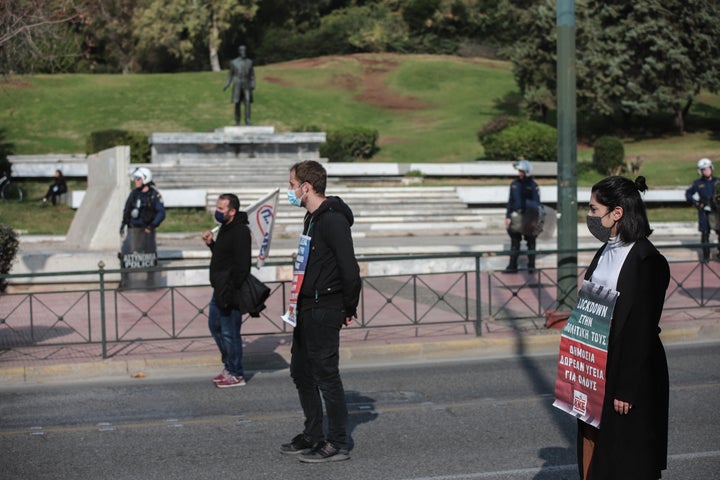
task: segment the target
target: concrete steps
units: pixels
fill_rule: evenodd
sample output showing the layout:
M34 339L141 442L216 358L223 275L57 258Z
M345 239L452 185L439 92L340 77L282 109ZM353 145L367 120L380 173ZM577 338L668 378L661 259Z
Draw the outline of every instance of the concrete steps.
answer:
M355 217L354 232L359 233L399 236L419 234L426 232L449 234L477 234L504 228L504 208L469 208L467 202L459 195L457 187L391 186L383 187L350 187L330 180L325 194L340 196L351 208ZM276 188L280 189L274 234L279 236L300 234L305 210L289 205L285 197L290 167L296 162L285 159L238 159L238 161L218 163L211 165L152 165L155 182L163 189L206 189L206 206L209 211L213 211L218 195L225 193L235 193L240 198L241 208L245 208Z
M455 187L349 187L333 186L328 188L327 195L339 195L351 208L355 217L354 231L384 231L390 234L400 235L428 231L441 231L451 234L456 232L469 233L481 233L490 229L504 228L504 218L505 210L501 208L490 208L476 209L470 208L459 198ZM275 226L275 234L296 233L300 231L305 210L289 205L285 197L285 188L281 187ZM231 191L240 197L241 208L246 208L273 189L248 188ZM226 190L214 188L208 190L207 205L209 210L214 209L216 198Z

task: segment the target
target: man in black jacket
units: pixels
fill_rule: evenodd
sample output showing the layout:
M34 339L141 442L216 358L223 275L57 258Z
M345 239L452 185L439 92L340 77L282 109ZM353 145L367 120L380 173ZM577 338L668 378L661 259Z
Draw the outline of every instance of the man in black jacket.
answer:
M242 340L240 331L242 322L242 307L238 302L239 297L237 293L250 272L251 266L251 235L248 224L247 214L239 210L239 198L233 194L221 194L216 203L215 220L220 223L217 239L213 239L213 231L207 231L202 234L203 241L208 245L212 252L209 270L213 296L210 302L208 319L210 331L219 349L224 367L223 371L212 379L218 388L226 388L245 385L242 361Z
M355 317L361 288L361 281L350 229L354 219L351 209L338 197L325 197L327 177L324 167L316 161L305 161L295 164L290 171L288 198L291 204L304 207L307 211L305 216L303 234L309 245L302 283L297 290L296 325L294 329L290 372L298 391L305 418L304 431L282 446L281 453L298 454L301 461L311 463L348 460L347 409L344 390L339 373L339 332L343 325L349 325ZM328 434L323 434L323 401L328 419Z

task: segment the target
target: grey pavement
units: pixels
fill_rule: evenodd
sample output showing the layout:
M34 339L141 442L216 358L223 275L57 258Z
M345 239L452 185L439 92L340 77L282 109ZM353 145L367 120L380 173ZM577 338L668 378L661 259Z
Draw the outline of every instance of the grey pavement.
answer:
M208 338L117 344L109 344L106 359L102 359L102 347L98 344L86 345L13 348L0 350L0 384L30 384L114 378L118 380L160 376L215 375L221 367L219 355L212 339ZM474 323L395 327L370 329L351 326L341 332L341 368L409 362L440 362L466 358L511 356L520 354L557 352L560 336L559 330L545 328L543 318L514 323L483 321L480 335L476 334ZM356 239L356 248L361 252L366 251L397 253L398 249L437 253L441 251L473 251L481 245L485 248L496 248L506 242L506 237L496 232L488 232L487 236L455 236L388 238L370 241L367 237ZM661 322L663 340L667 344L698 341L720 341L720 308L706 308L689 311L666 311ZM291 333L269 335L244 336L244 362L248 371L279 370L289 368ZM192 250L198 248L193 234L163 235L159 241L159 249ZM666 231L664 237L654 238L656 244L674 244L693 243L696 234L680 227L677 232ZM40 238L29 241L27 237L23 247L30 250L36 248L47 249L54 245L53 239ZM275 242L273 248L289 248L293 240ZM581 239L580 244L597 245L588 239ZM537 248L554 248L551 242ZM683 249L685 255L694 255Z

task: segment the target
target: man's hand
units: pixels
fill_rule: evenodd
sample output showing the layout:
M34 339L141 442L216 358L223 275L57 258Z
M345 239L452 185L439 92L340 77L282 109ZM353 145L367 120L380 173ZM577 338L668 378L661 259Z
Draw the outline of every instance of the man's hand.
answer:
M351 325L353 321L353 317L351 316L347 316L349 317L345 317L344 324L346 326L347 326Z
M121 238L124 237L125 233L125 226L126 225L122 224L121 225L119 232Z
M201 237L203 241L204 241L206 245L210 245L214 242L213 234L210 230L206 230L208 231L203 232Z
M505 228L508 229L509 229L511 221L511 219L510 218L506 218L505 221Z

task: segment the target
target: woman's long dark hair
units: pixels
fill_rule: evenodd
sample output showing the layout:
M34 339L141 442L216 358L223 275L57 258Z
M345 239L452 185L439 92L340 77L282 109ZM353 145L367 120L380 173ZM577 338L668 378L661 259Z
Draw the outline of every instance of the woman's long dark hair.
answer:
M633 242L647 237L652 233L647 216L645 206L640 194L648 190L645 177L639 176L634 182L627 178L619 176L610 176L597 183L592 187L591 192L595 194L597 202L612 210L619 205L623 210L623 216L618 223L618 234L622 242Z

